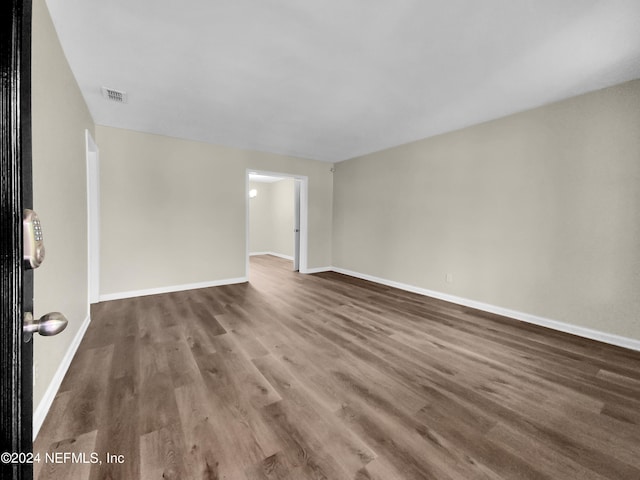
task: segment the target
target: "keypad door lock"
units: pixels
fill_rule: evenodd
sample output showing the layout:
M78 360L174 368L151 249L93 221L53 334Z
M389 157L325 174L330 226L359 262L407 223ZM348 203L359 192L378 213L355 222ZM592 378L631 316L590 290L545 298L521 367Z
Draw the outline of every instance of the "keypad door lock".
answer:
M23 213L23 260L24 268L29 269L34 269L39 267L43 262L45 255L45 251L41 224L37 214L33 210L25 209Z

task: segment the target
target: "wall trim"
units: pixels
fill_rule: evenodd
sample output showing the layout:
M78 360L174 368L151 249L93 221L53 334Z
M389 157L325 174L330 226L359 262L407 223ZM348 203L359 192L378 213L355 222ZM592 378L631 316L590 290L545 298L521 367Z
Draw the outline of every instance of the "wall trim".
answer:
M33 440L35 441L37 435L49 411L66 373L81 342L91 321L89 314L81 325L56 371L47 388L43 397L34 411L33 416Z
M248 277L236 277L238 278L233 278L204 282L187 284L132 291L127 291L100 295L100 301L106 301L123 299L144 296L175 292L196 289L243 283L248 281Z
M289 260L293 261L295 257L291 256L273 252L251 252L250 251L249 256L251 256L270 255Z
M357 272L337 267L331 267L332 271L357 278L442 300L511 318L528 323L537 325L586 338L621 347L633 350L640 351L640 340L613 334L571 324L485 303L418 287Z
M304 270L305 271L300 270L300 273L305 274L311 274L335 271L334 268L329 266L330 267L318 267L308 268Z

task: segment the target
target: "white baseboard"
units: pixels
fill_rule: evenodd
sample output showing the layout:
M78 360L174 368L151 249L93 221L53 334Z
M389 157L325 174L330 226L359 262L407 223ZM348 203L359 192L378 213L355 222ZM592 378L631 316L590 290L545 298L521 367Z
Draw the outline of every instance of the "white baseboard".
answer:
M324 272L334 271L333 267L315 267L311 268L308 268L304 270L300 270L300 273L307 274L321 273Z
M33 439L34 441L44 421L73 358L82 340L91 321L90 316L87 316L80 327L56 371L54 376L48 386L43 397L34 411L33 416Z
M151 295L189 290L235 284L248 282L247 276L213 281L163 287L141 290L120 292L100 295L100 301L107 301Z
M265 255L269 255L274 256L285 259L293 261L295 257L287 255L274 252L252 252L248 254L251 256Z
M452 295L385 279L332 266L332 271L365 280L438 299L492 313L567 333L633 350L640 351L640 340L634 339L587 328L505 308Z

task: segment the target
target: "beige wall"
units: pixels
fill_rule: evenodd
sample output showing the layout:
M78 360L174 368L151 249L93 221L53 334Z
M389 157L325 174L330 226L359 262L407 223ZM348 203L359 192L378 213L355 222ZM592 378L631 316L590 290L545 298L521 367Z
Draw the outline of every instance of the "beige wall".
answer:
M254 253L268 252L289 257L294 257L294 196L295 180L291 178L287 178L274 182L269 183L261 182L250 182L250 189L255 189L258 194L255 198L250 199L250 216L249 237L250 241L249 252Z
M257 190L257 197L249 199L250 209L249 216L250 220L249 231L249 251L252 253L258 253L271 252L273 247L272 238L272 216L271 193L271 184L262 182L249 182L249 188Z
M101 175L101 295L177 286L188 284L242 278L245 274L245 254L246 214L245 181L247 168L309 176L309 268L329 266L331 262L332 173L330 164L272 154L237 149L96 125L97 143L100 149Z
M333 265L338 267L605 332L640 339L640 81L635 81L516 115L336 164L334 187ZM453 283L446 283L446 274L453 274Z
M38 406L79 328L88 315L87 284L87 229L85 129L93 130L93 122L61 48L44 0L34 0L33 5L32 90L33 168L34 208L41 218L46 248L46 259L35 273L34 309L37 316L52 311L62 311L70 321L65 331L54 337L34 336L34 360L37 370L34 392L34 407Z

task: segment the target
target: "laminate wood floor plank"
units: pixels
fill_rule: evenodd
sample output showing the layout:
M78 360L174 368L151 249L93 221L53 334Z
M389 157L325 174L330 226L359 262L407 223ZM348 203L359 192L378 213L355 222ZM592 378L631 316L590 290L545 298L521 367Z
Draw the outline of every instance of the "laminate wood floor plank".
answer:
M182 332L192 352L198 352L202 355L215 352L215 347L213 342L216 336L226 333L226 330L221 326L217 320L214 325L210 327L195 316L185 316L182 325Z
M315 399L314 392L306 388L293 377L282 363L273 356L268 356L255 359L254 363L276 389L282 398L287 401L288 417L293 417L298 429L304 430L304 436L313 436L326 448L328 453L342 465L345 469L354 474L377 456L360 438L355 435L328 409Z
M112 462L106 463L107 455L122 455L126 459L134 459L139 458L140 439L139 426L129 420L137 417L139 410L139 402L135 376L129 376L112 377L107 387L106 398L106 408L102 411L94 449L102 463L92 465L89 480L97 480L123 478L138 478L140 474L140 465L137 461Z
M201 384L194 383L181 386L175 390L176 397L185 445L185 457L186 477L188 478L212 480L222 478L227 475L224 470L225 466L220 464L223 450L221 444L226 440L217 435L210 421L212 415L207 399L207 393Z
M220 360L215 367L227 380L227 386L237 391L237 396L245 399L257 409L281 400L276 390L250 360L248 356L244 355L238 345L229 334L216 338L216 349L219 354L216 358Z
M627 479L640 478L640 471L634 467L615 458L616 452L605 446L608 436L598 436L593 431L594 438L587 439L592 445L595 440L599 445L595 448L586 445L583 438L576 438L566 434L565 430L569 422L564 422L561 428L543 425L546 416L545 412L535 412L524 409L514 410L503 405L500 399L490 398L477 391L458 384L432 379L435 389L430 385L422 385L425 389L440 393L447 392L447 397L458 403L461 408L469 409L475 414L488 415L522 432L537 442L543 442L555 449L561 454L602 475L608 475L612 478ZM469 442L465 440L471 432L467 431L464 425L454 425L449 417L438 416L430 409L430 417L422 418L427 411L423 409L417 414L418 418L431 424L437 423L440 431L448 431L450 435L459 436L463 444L477 448L477 442ZM528 458L527 454L523 451L523 458Z
M372 408L354 397L349 403L345 403L338 413L339 417L377 453L378 458L386 462L385 469L398 472L398 478L409 479L438 479L447 480L461 478L458 467L462 468L466 466L450 464L452 468L447 468L447 459L437 453L438 446L425 440L417 431L395 421L393 416L383 410ZM467 478L486 478L479 474Z
M415 349L416 357L428 361L429 366L437 369L444 373L454 373L452 369L457 367L477 373L478 367L488 363L492 364L499 369L499 374L515 372L519 380L526 381L530 386L535 384L538 393L548 390L562 390L555 393L566 400L573 398L572 405L582 404L594 411L600 411L602 403L615 398L614 402L628 404L640 398L631 388L619 389L614 384L613 388L605 389L596 384L593 368L583 373L573 366L560 369L557 365L541 356L527 354L523 359L517 350L510 348L504 351L498 348L489 348L486 355L476 346L462 336L458 340L446 338L441 335L430 334L414 331L412 336L406 333L395 333L390 336ZM459 354L469 357L476 368L469 368L468 361L454 354ZM504 388L505 379L497 377L498 388ZM621 399L618 394L629 395L628 399ZM434 350L434 356L425 352ZM514 365L520 367L515 371Z
M204 289L189 290L181 292L177 292L180 296L184 305L189 307L191 312L195 313L198 318L205 321L205 323L212 322L216 315L224 313L226 306L217 299L215 295L212 295L211 289L204 288ZM213 324L212 328L214 332L217 327ZM223 331L218 331L217 334L226 333Z
M391 315L395 312L399 314L401 318L411 318L417 316L419 321L427 318L437 323L442 323L451 327L454 331L477 327L472 333L480 333L507 336L520 343L541 344L549 352L552 345L559 345L560 357L567 358L572 357L582 362L593 360L599 362L603 353L608 365L614 364L621 368L628 367L628 360L634 357L634 352L608 345L602 351L602 344L591 340L573 336L506 318L499 315L482 312L462 306L452 304L436 299L423 300L423 310L404 310L399 304L385 305L387 315ZM351 284L354 279L336 273L322 275L330 275L339 282ZM409 292L401 292L393 298L425 298ZM631 375L640 376L637 370L626 368L625 371ZM434 322L420 322L427 328L433 328ZM378 301L371 308L379 314ZM570 344L566 344L569 337L573 340ZM365 304L361 306L368 309L370 305ZM599 363L595 363L599 369L603 366ZM355 279L360 283L365 281Z
M343 402L345 389L349 389L349 383L345 382L343 373L349 372L356 377L366 379L371 389L389 393L393 398L395 404L404 406L409 411L413 411L423 404L422 398L395 378L385 374L375 367L374 362L366 362L351 353L336 342L319 334L303 353L285 344L274 350L274 355L281 360L299 381L316 394L317 398L323 398L329 403L337 403L336 408ZM293 322L304 323L304 317ZM342 339L338 332L335 338ZM322 314L317 312L316 315L320 318ZM330 398L326 399L328 393Z
M478 381L483 385L479 388L490 389L491 393L502 394L507 398L513 395L517 395L522 391L526 391L526 399L537 401L542 401L549 397L560 397L574 405L599 413L604 404L603 400L596 398L592 395L571 389L561 382L555 381L558 377L553 374L546 374L555 367L551 364L538 367L536 361L531 361L527 364L518 356L518 352L514 351L497 352L493 350L482 351L473 351L471 346L461 349L451 341L440 341L440 345L448 347L438 351L438 357L444 362L458 366L457 377L471 384ZM425 350L426 344L419 337L409 338L397 334L392 337L400 340L418 352ZM589 383L591 375L583 375L579 372L574 372L573 377L579 376L581 380L580 384ZM475 372L470 378L465 378L465 372ZM523 390L519 387L522 382L530 388ZM486 371L482 377L477 376L478 371ZM433 364L437 364L435 359L429 361ZM531 387L535 387L535 392L531 393Z
M113 345L122 334L123 330L129 328L129 321L135 316L132 299L126 300L116 300L112 302L91 305L91 318L94 319L102 313L101 328L87 328L81 344L76 354L86 349L97 348Z
M609 367L622 368L636 376L640 375L635 369L629 367L629 362L634 363L636 352L616 346L606 344L593 340L530 324L509 319L500 315L480 311L464 307L464 312L476 318L489 320L500 329L505 329L512 334L514 338L526 338L559 350L563 356L581 358L587 361L605 362Z
M634 430L640 427L640 411L637 407L620 405L619 402L606 403L601 412L602 415L608 417L609 420L613 419L621 423L631 426Z
M94 430L70 439L63 440L52 445L48 452L52 456L50 461L43 461L42 467L38 472L38 480L57 480L61 479L70 480L84 480L89 478L93 459L91 455L95 450L95 444L97 432ZM76 459L65 461L55 459L65 455L76 455Z
M279 360L281 365L286 369L288 373L302 385L313 393L315 400L325 406L328 410L333 411L337 410L342 404L342 397L339 391L339 387L327 374L326 366L320 363L320 361L314 362L309 361L308 355L302 354L296 350L288 346L291 337L283 335L279 337L275 331L269 337L268 341L263 338L263 343L269 346L271 353L270 355ZM260 365L259 361L266 357L261 357L253 360L256 365Z
M225 441L221 444L223 451L220 463L223 468L232 468L236 475L281 450L281 445L276 434L268 428L261 414L262 408L281 400L277 392L249 359L242 354L232 340L227 335L218 337L217 353L196 359L202 373L210 421L216 434Z
M242 307L235 305L227 306L227 313L216 316L216 320L222 325L226 331L250 358L255 358L266 355L270 352L262 345L257 337L258 329L254 322L251 320L251 316Z
M283 400L265 407L263 415L270 427L277 433L283 444L282 452L291 473L290 478L314 478L345 480L352 478L353 474L348 470L347 465L341 465L328 451L328 446L323 443L317 435L311 434L312 430L304 417L300 418L298 413L289 400Z
M178 416L178 412L174 392L174 386L169 373L161 372L157 372L147 378L141 382L139 393L139 400L141 407L138 413L138 418L140 434L142 435L156 431L175 423Z
M45 419L38 435L37 441L34 445L34 453L40 453L41 457L47 451L51 451L54 441L64 439L70 436L67 409L74 395L74 391L58 392L49 413ZM34 474L34 479L38 479L41 471L45 466L45 462L40 461L33 464Z
M513 454L518 455L523 451L527 451L529 456L535 460L535 467L551 478L560 478L588 480L603 480L604 477L569 458L561 454L556 450L548 445L532 439L515 429L503 424L497 424L486 436L487 440L504 446L506 450Z
M423 434L431 441L433 437L426 433L428 429L411 418L411 413L419 408L417 403L422 399L417 399L414 405L408 405L401 400L402 395L399 394L403 387L399 384L380 386L354 368L357 358L345 362L351 366L351 373L346 373L343 369L333 370L336 368L328 359L323 361L323 365L332 370L334 381L341 385L344 393L344 401L343 406L354 401L361 405L366 405L379 412L385 412L386 416L391 418L388 422L402 428L394 433L397 435L399 431L403 433L396 438L393 433L387 431L388 441L395 443L403 441L420 444L418 435ZM457 478L493 478L493 476L486 476L488 469L482 476L477 469L472 472L468 471L460 471L469 462L460 458L457 462L452 460L451 455L443 455L441 462L445 464L456 464L449 469L457 472ZM436 441L437 448L428 442L423 444L420 455L430 458L434 461L441 453L442 443ZM436 478L445 478L443 471L438 471ZM386 376L378 371L378 380ZM290 364L295 364L295 361L288 357ZM364 424L370 425L371 421L367 419ZM476 461L475 467L481 467ZM377 418L380 423L379 414Z
M63 383L66 388L61 388L57 396L67 392L71 394L65 398L64 410L60 411L52 406L53 415L59 415L65 420L59 423L55 434L45 431L43 439L48 437L53 440L58 440L68 439L98 429L100 416L106 407L106 403L104 394L107 390L109 372L113 354L114 345L97 348L91 348L78 353L73 376L67 376L68 381ZM48 445L38 445L42 452L46 451Z
M184 335L177 341L171 342L164 342L161 346L164 350L173 386L175 387L202 382L202 377L190 345Z
M547 414L543 411L539 411L534 408L538 403L534 401L529 401L525 395L518 395L515 399L511 398L507 395L497 395L495 390L489 388L475 387L482 392L483 396L496 402L499 402L507 405L523 407L527 404L530 408L530 410L523 409L530 414L534 414L538 415L538 419L547 419ZM584 437L588 444L592 437ZM617 451L616 453L619 457L624 452ZM571 424L565 422L566 426L571 426ZM626 457L627 461L633 457ZM526 382L523 386L526 388ZM357 348L356 346L351 348Z
M283 450L284 444L277 433L271 426L263 414L262 409L255 409L244 396L238 397L236 389L232 387L225 387L217 390L214 395L207 391L211 414L210 422L216 435L223 439L221 445L221 457L220 464L223 471L229 472L228 478L242 478L243 472L250 469L267 458ZM279 403L275 402L264 408Z
M184 462L186 455L183 440L182 432L179 424L174 423L144 434L140 438L140 478L145 479L156 479L179 480L187 478L187 472Z
M331 272L305 276L292 271L292 263L272 256L253 256L249 283L104 302L92 306L92 321L57 394L33 447L35 452L97 454L103 463L41 463L34 466L35 478L103 479L260 480L494 480L531 479L640 480L640 354L439 300ZM106 454L123 455L124 462L105 463Z

